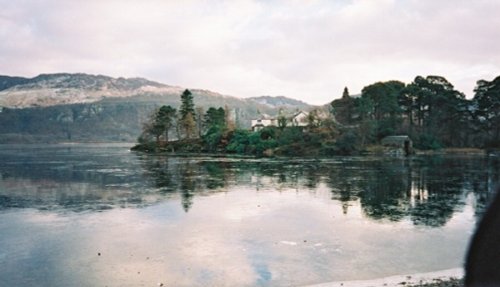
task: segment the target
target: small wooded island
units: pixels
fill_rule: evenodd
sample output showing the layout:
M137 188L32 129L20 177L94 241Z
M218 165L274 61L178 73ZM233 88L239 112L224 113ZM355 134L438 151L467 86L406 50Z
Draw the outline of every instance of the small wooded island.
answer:
M179 111L170 106L163 106L153 112L148 121L144 123L142 133L132 150L148 152L170 152L178 154L204 153L213 154L228 154L258 156L320 156L349 155L367 153L385 153L410 154L413 147L420 150L435 150L443 148L477 148L496 149L500 148L500 76L490 82L483 80L478 81L473 99L467 100L464 94L456 90L445 78L438 76L417 77L408 85L398 81L380 82L364 87L360 96L350 96L347 88L344 89L342 97L325 106L308 111L281 109L278 115L273 117L266 115L252 121L251 129L238 128L230 107L211 107L205 111L200 107L196 107L191 93L188 89L182 93Z

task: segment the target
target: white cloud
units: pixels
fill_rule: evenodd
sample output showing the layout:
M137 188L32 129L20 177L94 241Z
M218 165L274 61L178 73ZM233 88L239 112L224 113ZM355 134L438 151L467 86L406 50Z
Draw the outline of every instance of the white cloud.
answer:
M490 0L467 1L393 0L294 1L288 2L258 1L54 1L15 1L0 0L0 74L30 76L51 72L81 72L105 74L113 76L140 76L170 84L194 88L203 88L236 96L285 95L320 105L340 96L344 85L353 93L359 92L363 87L376 81L395 79L409 82L417 75L439 74L444 76L465 93L471 95L476 80L483 78L491 79L500 73L500 29L500 5Z

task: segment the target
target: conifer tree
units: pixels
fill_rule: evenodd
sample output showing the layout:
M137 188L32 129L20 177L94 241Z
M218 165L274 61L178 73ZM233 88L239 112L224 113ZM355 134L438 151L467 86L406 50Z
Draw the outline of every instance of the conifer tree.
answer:
M170 105L166 106L162 106L157 112L155 122L157 122L157 124L161 129L166 141L168 142L169 138L169 132L174 125L174 121L176 113L176 109L171 107Z
M195 113L193 98L192 93L187 89L181 94L180 119L180 124L181 130L185 137L186 138L191 138L195 133L196 126Z

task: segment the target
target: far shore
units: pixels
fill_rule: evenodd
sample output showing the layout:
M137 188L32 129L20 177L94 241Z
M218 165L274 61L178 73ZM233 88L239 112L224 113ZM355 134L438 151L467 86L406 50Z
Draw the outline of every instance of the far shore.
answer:
M476 148L441 148L443 149L433 150L417 150L415 153L418 155L431 155L436 154L457 155L486 155L491 153L496 154L494 153L499 153L500 151Z
M143 144L137 144L130 148L133 151L141 152L150 154L167 155L179 157L202 156L221 158L227 157L228 158L299 158L316 159L331 158L339 156L376 156L399 157L403 158L412 156L413 155L447 155L488 156L486 155L500 156L500 150L496 150L477 148L445 148L433 150L417 150L415 149L413 153L407 156L403 155L403 153L391 153L391 149L379 145L369 146L364 150L352 155L330 155L332 156L308 154L292 156L286 155L277 155L272 152L260 156L248 154L243 154L222 152L172 151L167 148L161 147L155 147L152 149Z

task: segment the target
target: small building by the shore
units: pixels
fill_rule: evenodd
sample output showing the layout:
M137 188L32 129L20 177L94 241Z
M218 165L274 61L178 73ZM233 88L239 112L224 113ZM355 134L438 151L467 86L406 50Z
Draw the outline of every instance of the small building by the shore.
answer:
M389 136L385 137L381 140L381 144L384 146L394 148L400 150L406 155L413 153L413 145L412 141L409 136L405 135L400 135L396 136Z

